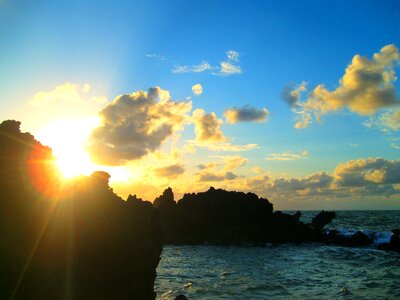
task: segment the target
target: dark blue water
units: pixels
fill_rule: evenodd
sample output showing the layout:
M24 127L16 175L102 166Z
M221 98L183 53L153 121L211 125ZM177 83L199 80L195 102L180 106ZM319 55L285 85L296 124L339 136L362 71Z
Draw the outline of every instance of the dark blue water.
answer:
M308 244L301 245L285 244L277 246L252 247L186 246L166 246L163 251L155 286L158 299L173 299L179 294L184 294L190 299L352 299L400 299L400 254L377 250L372 247L354 248ZM376 236L386 240L392 228L400 228L400 211L338 211L336 220L329 227L345 231L363 230L367 232L381 232ZM304 212L302 219L307 222L316 212Z

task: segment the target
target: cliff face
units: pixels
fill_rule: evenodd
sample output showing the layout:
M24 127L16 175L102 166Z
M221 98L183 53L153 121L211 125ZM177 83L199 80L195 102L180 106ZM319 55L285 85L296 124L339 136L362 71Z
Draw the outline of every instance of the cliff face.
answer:
M104 172L95 172L92 176L79 178L67 184L63 183L54 166L51 150L37 142L32 135L19 132L20 123L15 121L6 121L0 124L0 299L7 299L14 295L16 299L60 299L64 298L87 299L154 299L155 295L153 287L162 248L160 230L156 211L153 207L138 199L125 201L116 195L108 185L108 174Z
M175 203L172 191L169 187L163 194L154 201L154 206L158 209L160 216L160 221L166 244L215 244L219 245L230 244L260 244L270 242L275 243L317 241L322 239L322 228L333 219L334 213L322 213L310 224L300 223L300 212L293 215L286 214L279 212L273 212L273 206L267 199L261 198L252 193L232 192L211 188L204 193L192 194L185 194L183 198Z

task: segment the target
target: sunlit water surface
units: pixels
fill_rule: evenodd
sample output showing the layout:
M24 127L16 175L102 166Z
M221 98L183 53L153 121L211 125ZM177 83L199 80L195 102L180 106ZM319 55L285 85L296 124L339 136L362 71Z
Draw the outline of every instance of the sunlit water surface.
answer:
M400 254L368 248L351 248L313 244L295 245L291 243L277 246L268 245L261 247L214 246L165 246L162 254L162 258L157 271L158 275L155 284L158 299L173 299L180 294L184 294L190 299L350 299L400 299ZM350 212L338 212L338 217L330 227L345 230L389 231L391 229L400 227L400 211ZM304 212L304 221L315 213Z

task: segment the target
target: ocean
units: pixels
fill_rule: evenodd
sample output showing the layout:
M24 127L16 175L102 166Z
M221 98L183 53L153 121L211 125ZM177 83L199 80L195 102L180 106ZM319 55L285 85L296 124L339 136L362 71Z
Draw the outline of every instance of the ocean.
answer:
M178 294L183 294L190 299L357 299L400 299L400 253L377 250L372 246L355 248L317 244L283 244L276 246L272 245L256 246L164 246L155 284L158 299L174 299ZM337 211L337 218L326 227L338 229L344 234L350 234L356 230L360 230L374 237L377 244L390 239L390 229L400 228L400 211ZM319 212L303 211L301 220L307 222Z

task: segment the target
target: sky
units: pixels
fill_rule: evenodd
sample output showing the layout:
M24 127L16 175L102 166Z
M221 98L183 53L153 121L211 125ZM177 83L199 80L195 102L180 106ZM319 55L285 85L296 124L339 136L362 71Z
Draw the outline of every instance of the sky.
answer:
M42 143L51 147L63 174L68 177L103 170L110 172L112 189L123 197L133 194L151 201L171 185L178 200L184 193L204 191L211 187L257 193L273 202L276 209L400 209L400 86L398 82L400 55L400 1L94 1L44 1L0 0L0 120L16 119L22 122L21 130L31 132Z

